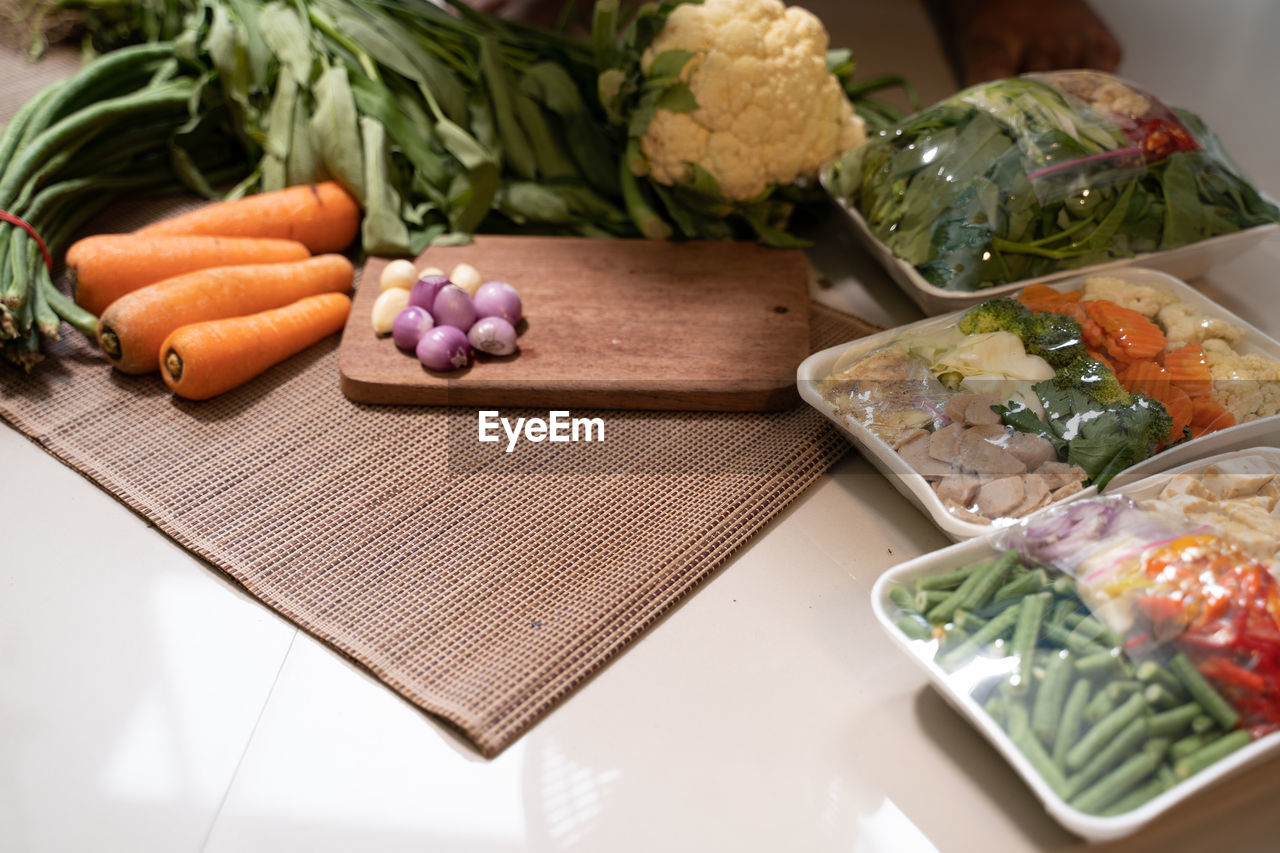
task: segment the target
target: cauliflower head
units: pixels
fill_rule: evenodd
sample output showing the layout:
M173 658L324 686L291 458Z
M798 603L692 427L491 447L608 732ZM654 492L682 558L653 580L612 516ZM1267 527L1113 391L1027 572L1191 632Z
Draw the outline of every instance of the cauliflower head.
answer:
M639 142L651 179L670 186L691 180L693 163L706 170L717 181L722 195L729 201L748 201L772 186L789 184L802 177L815 176L821 167L866 139L865 123L853 111L836 77L827 70L828 35L817 17L800 7L786 7L780 0L709 0L677 6L641 59L646 73L656 57L669 50L683 50L695 53L680 73L697 102L697 109L682 113L659 108Z
M1144 285L1133 283L1119 277L1098 275L1084 279L1082 300L1106 300L1135 311L1150 319L1155 318L1161 309L1178 302L1177 297L1163 287L1156 285Z
M1190 306L1179 302L1159 308L1156 318L1165 331L1169 349L1173 349L1189 343L1200 343L1208 348L1208 343L1213 340L1221 340L1232 346L1241 343L1245 330L1221 318L1207 316Z
M1225 345L1213 345L1207 341L1205 345L1206 356L1212 379L1212 398L1232 412L1239 424L1280 413L1280 363L1258 353L1238 354Z

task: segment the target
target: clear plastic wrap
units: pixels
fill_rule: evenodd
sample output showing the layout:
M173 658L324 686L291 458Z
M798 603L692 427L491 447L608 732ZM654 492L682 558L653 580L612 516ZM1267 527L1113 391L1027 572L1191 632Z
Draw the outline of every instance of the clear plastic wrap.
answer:
M1280 211L1250 184L1203 121L1190 112L1166 106L1151 93L1110 75L1091 71L1065 71L1001 80L969 88L877 135L836 163L827 178L827 187L860 212L874 236L937 288L971 291L1148 252L1162 251L1280 220Z

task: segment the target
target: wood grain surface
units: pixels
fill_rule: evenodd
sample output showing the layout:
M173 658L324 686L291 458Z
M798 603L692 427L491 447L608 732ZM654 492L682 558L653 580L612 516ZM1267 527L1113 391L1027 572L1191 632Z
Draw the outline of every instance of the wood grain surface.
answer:
M519 325L519 352L507 357L478 356L469 367L445 374L426 370L412 354L398 350L389 337L375 337L369 321L385 259L369 259L338 351L342 389L351 400L368 403L478 406L739 411L777 410L797 404L795 369L809 352L808 264L803 252L736 243L686 243L546 237L478 236L471 245L429 248L416 262L450 271L461 261L475 265L484 279L508 281L523 297L525 320Z

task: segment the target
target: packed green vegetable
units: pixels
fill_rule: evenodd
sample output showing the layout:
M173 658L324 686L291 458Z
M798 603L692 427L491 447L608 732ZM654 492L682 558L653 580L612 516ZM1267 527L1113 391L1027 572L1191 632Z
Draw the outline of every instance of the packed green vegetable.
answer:
M1280 212L1243 177L1204 122L1189 111L1167 108L1153 97L1105 74L1075 71L1001 80L970 88L902 121L835 163L827 184L861 213L873 234L933 285L949 290L970 291L1141 253L1166 250L1251 227L1280 221Z
M1125 814L1250 742L1236 711L1180 652L1136 663L1127 656L1124 641L1090 613L1069 577L1026 564L1015 549L989 559L918 579L913 586L891 587L888 596L897 608L896 625L910 639L936 644L933 660L948 673L959 673L979 659L1006 660L1002 675L981 679L971 695L1008 736L1052 790L1079 811L1104 816Z

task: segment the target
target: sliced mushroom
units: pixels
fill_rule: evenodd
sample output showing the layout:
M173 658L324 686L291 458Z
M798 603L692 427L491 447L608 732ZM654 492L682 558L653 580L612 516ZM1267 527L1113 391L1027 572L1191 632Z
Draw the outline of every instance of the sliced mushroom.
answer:
M950 463L957 458L959 447L959 443L965 430L964 424L954 422L933 432L930 439L929 452L936 459Z
M1083 490L1083 484L1082 480L1074 480L1060 486L1051 493L1050 502L1056 502L1079 492Z
M945 415L952 421L960 423L965 423L965 416L968 405L979 395L971 394L959 394L949 399L946 404L944 411Z
M936 487L936 491L940 499L945 503L955 503L966 507L971 505L979 489L984 482L982 478L967 474L957 474L941 478Z
M991 524L991 519L986 518L971 511L962 505L950 502L944 502L946 509L953 515L959 519L970 523L986 525Z
M1035 471L1045 463L1057 460L1057 451L1053 444L1043 437L1029 433L1015 431L1009 436L1006 446L1007 450L1025 464L1028 471Z
M998 476L1019 475L1027 472L1025 464L1003 448L985 439L975 430L967 430L961 440L958 463L963 470L983 475Z
M1049 502L1051 494L1043 479L1035 474L1030 474L1023 477L1023 484L1025 492L1024 498L1021 504L1008 514L1014 517L1022 517L1043 507Z
M967 424L975 425L1002 424L1002 417L990 408L995 405L1002 405L1004 401L992 395L980 394L975 396L967 404L964 411L964 419Z
M997 518L1008 515L1023 502L1026 496L1023 476L1009 476L984 483L978 491L976 498L976 508L980 514L989 518Z
M1073 484L1078 487L1073 491L1079 491L1086 476L1084 471L1078 466L1068 463L1052 461L1044 463L1035 469L1035 473L1044 478L1047 487L1056 491Z
M927 479L934 480L942 478L957 472L951 464L938 460L929 454L930 436L928 432L921 430L899 445L897 449L901 457L915 470Z

